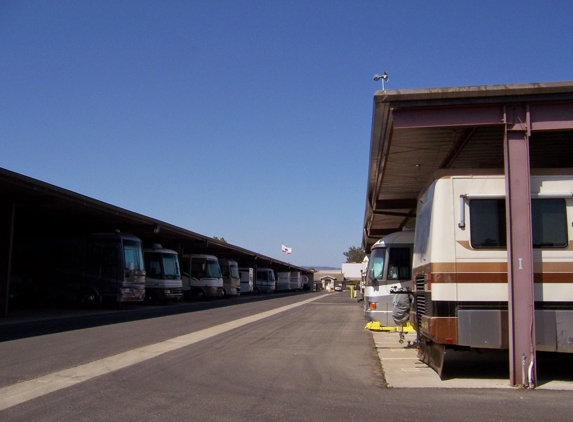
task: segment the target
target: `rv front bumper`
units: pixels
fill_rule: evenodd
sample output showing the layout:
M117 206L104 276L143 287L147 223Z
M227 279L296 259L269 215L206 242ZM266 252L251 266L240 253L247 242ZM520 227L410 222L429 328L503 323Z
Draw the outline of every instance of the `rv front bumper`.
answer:
M131 287L124 287L120 288L119 297L119 302L139 302L144 300L145 296L145 288L138 287L134 287L130 286Z

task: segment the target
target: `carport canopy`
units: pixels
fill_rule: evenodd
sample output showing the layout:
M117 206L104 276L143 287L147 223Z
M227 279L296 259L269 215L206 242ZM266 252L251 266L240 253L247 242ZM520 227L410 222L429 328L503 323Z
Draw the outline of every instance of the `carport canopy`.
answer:
M388 91L377 91L374 96L373 117L362 246L367 252L381 237L407 226L414 226L417 198L436 170L451 169L492 168L504 172L504 136L507 116L511 116L516 108L524 108L531 121L522 123L529 126L530 138L530 168L573 168L573 82L552 83L476 86Z

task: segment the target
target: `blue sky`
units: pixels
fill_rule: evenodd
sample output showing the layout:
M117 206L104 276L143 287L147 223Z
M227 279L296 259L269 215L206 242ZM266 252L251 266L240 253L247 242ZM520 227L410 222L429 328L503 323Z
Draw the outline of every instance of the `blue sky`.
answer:
M573 2L425 1L362 0L358 1L128 1L52 1L0 0L0 167L1 167L209 236L224 237L228 242L281 260L281 244L293 248L288 261L301 266L340 266L349 247L360 246L365 204L373 95L381 86L372 76L387 70L390 76L385 89L400 89L573 80Z

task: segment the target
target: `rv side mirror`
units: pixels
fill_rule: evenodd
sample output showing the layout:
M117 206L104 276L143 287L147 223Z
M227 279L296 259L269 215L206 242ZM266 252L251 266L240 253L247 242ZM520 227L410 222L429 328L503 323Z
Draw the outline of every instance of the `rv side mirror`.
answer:
M374 276L374 269L369 269L368 272L368 281L369 281L374 284L377 281Z
M134 264L133 262L129 262L128 265L128 267L129 271L133 271L135 267L134 268Z

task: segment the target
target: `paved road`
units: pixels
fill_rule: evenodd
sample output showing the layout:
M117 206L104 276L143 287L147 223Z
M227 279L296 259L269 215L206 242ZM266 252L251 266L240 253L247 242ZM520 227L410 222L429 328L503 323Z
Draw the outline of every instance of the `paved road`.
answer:
M570 392L479 389L387 389L371 333L365 330L360 306L342 293L310 293L209 309L205 307L186 313L168 313L151 319L147 313L144 319L134 317L138 312L119 312L104 325L88 324L87 328L53 329L70 323L45 322L46 335L38 335L36 325L33 336L2 341L0 348L0 421L111 421L118 420L159 421L294 421L411 420L440 421L486 420L491 421L571 421ZM12 406L5 404L16 398L23 402Z

